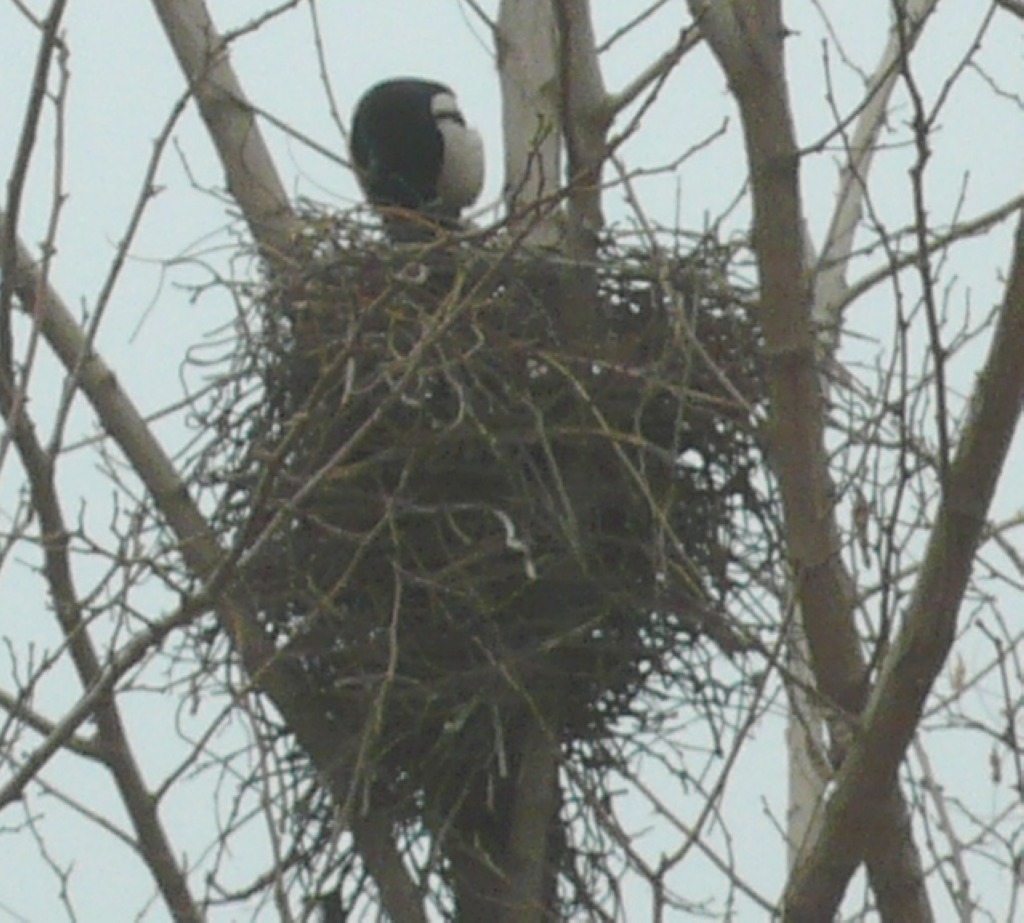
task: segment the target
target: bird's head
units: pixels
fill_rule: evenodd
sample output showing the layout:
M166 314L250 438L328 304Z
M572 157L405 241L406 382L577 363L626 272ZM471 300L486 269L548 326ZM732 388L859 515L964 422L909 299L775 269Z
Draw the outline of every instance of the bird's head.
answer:
M370 203L381 208L399 208L417 212L445 223L457 221L461 211L476 200L482 188L484 176L483 145L479 134L468 126L452 90L443 84L414 78L402 78L377 84L365 93L356 107L351 130L351 151L360 184Z

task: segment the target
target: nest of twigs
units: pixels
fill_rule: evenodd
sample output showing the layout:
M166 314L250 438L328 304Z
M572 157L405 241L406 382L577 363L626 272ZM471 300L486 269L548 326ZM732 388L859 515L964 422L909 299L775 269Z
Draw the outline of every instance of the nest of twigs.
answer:
M609 244L597 268L508 252L496 243L396 248L339 221L310 216L308 237L293 267L258 292L254 322L241 344L240 373L259 384L260 399L233 408L222 431L221 464L230 484L221 526L258 543L243 580L281 653L299 662L320 702L357 733L351 747L352 769L360 772L361 798L404 815L424 808L446 812L473 781L505 775L522 716L539 717L564 743L601 740L651 684L671 683L685 667L687 645L703 637L731 652L743 644L723 613L738 572L730 533L738 511L762 511L754 476L760 459L751 421L764 395L747 292L733 283L733 250L706 239L681 256ZM565 311L591 311L586 338L566 327Z

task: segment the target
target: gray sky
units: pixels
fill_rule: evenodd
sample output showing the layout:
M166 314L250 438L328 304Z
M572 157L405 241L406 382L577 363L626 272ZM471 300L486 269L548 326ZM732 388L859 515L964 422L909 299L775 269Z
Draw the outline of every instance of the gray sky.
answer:
M71 3L64 26L71 75L65 121L64 204L52 281L74 309L92 309L138 192L154 141L184 88L182 78L149 4L135 0L108 0L104 3ZM210 280L209 265L224 271L230 252L220 170L194 110L186 110L158 174L158 188L100 331L99 348L140 406L150 413L181 399L184 356L203 336L232 318L233 306L221 291L192 302L183 287ZM346 122L357 97L371 82L398 74L428 76L450 83L484 136L490 161L485 198L496 198L502 181L499 98L489 39L481 25L455 0L378 0L320 4L331 87ZM745 178L737 118L719 71L703 48L685 60L623 154L632 168L658 168L727 124L725 137L696 154L677 171L637 179L636 187L652 220L699 230L737 197ZM1021 28L1007 21L1002 36L987 37L982 56L986 74L970 70L956 83L940 120L927 179L931 214L938 225L982 212L1021 192L1024 126L1020 111ZM344 157L344 142L333 120L312 49L309 17L301 8L242 41L233 58L244 86L255 104ZM75 866L71 890L84 920L131 920L153 889L146 872L124 846L43 796L33 803L54 856ZM748 880L772 897L780 886L784 857L775 828L784 812L784 769L780 720L763 722L742 759L723 810L745 833L734 845ZM816 143L835 124L826 87L832 82L836 107L847 113L862 93L862 82L832 47L825 57L822 22L811 3L790 3L790 86L801 143ZM37 37L9 0L0 0L0 87L0 169L9 173L34 61ZM4 868L0 873L0 920L64 920L51 883L27 834L3 833ZM999 296L1009 248L1008 227L960 249L949 272L948 310L980 319ZM54 645L57 639L28 553L0 572L0 629L25 653L28 644ZM346 208L356 202L356 186L344 166L267 127L279 167L294 194ZM980 20L977 0L948 0L915 59L915 71L933 100L951 65L966 52ZM898 94L888 141L873 182L872 209L895 227L909 218L907 100ZM866 73L873 69L887 30L886 1L826 2L848 58ZM677 0L606 59L606 82L614 91L669 45L685 17ZM166 697L138 695L125 706L149 743L145 756L151 782L172 764L176 703ZM32 244L43 237L53 201L54 123L51 110L39 142L19 229ZM211 838L208 780L183 786L163 814L193 861ZM884 289L855 306L847 354L867 363L886 350L893 326L889 291ZM113 489L89 449L66 459L62 483L84 503L80 514L97 527L108 519ZM803 175L811 232L820 243L836 182L836 156L827 150L807 158ZM50 776L96 807L113 804L107 779L78 759L59 757ZM935 740L939 765L960 764L944 781L953 789L986 785L986 752L966 752L957 738ZM218 0L209 5L222 30L240 24L269 4L261 0ZM53 716L70 703L68 671L59 670L39 688L35 705ZM605 34L647 4L630 0L594 0L599 28ZM36 373L31 409L45 420L53 401L54 364L46 359ZM22 476L10 458L0 474L0 504L11 510ZM969 388L984 340L953 363L957 387ZM611 190L605 199L609 219L626 227L632 218L620 190ZM1020 487L1005 477L1000 495L1003 512L1021 508ZM156 426L169 447L183 440L180 415ZM137 598L157 615L173 604L156 588ZM742 202L725 226L736 232L746 229L747 207ZM231 856L242 871L250 865L240 850L263 851L255 838ZM1018 103L992 93L988 77L1018 93ZM80 561L83 584L101 571L101 561ZM0 685L8 686L12 666L0 650ZM857 270L879 264L876 253L857 261ZM167 919L158 902L143 919ZM1018 436L1014 468L1024 465ZM201 377L191 369L185 376L195 388ZM637 810L637 830L651 821ZM748 908L737 919L759 919ZM16 808L0 819L12 825Z

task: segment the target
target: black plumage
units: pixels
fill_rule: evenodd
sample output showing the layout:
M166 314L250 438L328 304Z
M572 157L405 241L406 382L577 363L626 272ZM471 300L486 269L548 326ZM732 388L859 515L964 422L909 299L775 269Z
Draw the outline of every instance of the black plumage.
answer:
M351 152L361 187L372 205L385 209L404 209L425 215L445 224L456 223L462 210L478 198L483 182L483 151L479 135L467 125L451 89L441 83L413 78L401 78L377 84L364 95L356 107L351 130Z

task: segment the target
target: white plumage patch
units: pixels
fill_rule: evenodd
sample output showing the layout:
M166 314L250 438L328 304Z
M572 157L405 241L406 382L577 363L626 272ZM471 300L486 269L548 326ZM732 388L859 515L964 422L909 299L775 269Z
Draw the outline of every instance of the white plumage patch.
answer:
M440 93L433 98L431 105L432 112L442 136L444 146L441 168L437 182L437 197L442 207L446 210L457 212L473 203L481 192L484 179L484 160L482 139L477 131L467 126L454 96L447 93Z

